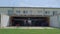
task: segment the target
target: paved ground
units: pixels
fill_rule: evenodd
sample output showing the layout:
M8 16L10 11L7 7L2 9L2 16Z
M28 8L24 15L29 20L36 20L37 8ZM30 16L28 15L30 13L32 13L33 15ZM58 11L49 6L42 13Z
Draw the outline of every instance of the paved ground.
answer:
M6 29L55 29L57 28L49 27L2 27L1 29L5 28Z

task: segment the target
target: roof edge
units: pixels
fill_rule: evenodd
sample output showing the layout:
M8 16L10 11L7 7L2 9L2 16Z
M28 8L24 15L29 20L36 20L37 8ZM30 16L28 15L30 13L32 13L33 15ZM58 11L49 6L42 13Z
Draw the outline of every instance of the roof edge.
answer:
M55 8L60 9L60 7L0 7L1 8L52 8L57 9Z

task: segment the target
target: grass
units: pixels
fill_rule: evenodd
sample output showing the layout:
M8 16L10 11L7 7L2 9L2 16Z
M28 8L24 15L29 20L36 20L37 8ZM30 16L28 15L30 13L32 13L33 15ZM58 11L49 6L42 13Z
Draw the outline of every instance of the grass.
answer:
M0 34L60 34L60 29L0 29Z

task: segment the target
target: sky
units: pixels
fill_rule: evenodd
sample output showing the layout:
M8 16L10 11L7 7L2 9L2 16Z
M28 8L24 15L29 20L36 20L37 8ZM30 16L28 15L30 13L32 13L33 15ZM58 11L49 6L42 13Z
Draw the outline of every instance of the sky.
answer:
M60 7L60 0L0 0L0 7Z

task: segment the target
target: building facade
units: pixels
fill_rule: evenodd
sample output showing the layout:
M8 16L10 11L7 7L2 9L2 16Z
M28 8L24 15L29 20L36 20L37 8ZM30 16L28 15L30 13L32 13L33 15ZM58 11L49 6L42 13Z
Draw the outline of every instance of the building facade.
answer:
M17 18L20 19L20 22L21 22L21 20L24 20L25 19L27 20L29 17L31 20L34 20L34 21L37 20L37 22L40 22L38 20L42 20L42 19L46 20L48 24L49 27L60 27L60 8L47 8L47 7L0 7L0 26L8 27L7 26L12 26L12 23L14 21L14 16L16 19L17 20ZM39 24L38 26L40 26ZM41 19L41 18L43 18ZM22 22L22 23L24 23ZM16 21L15 21L16 22ZM41 22L41 21L40 21ZM36 23L37 24L37 23ZM35 26L36 26L36 25Z

